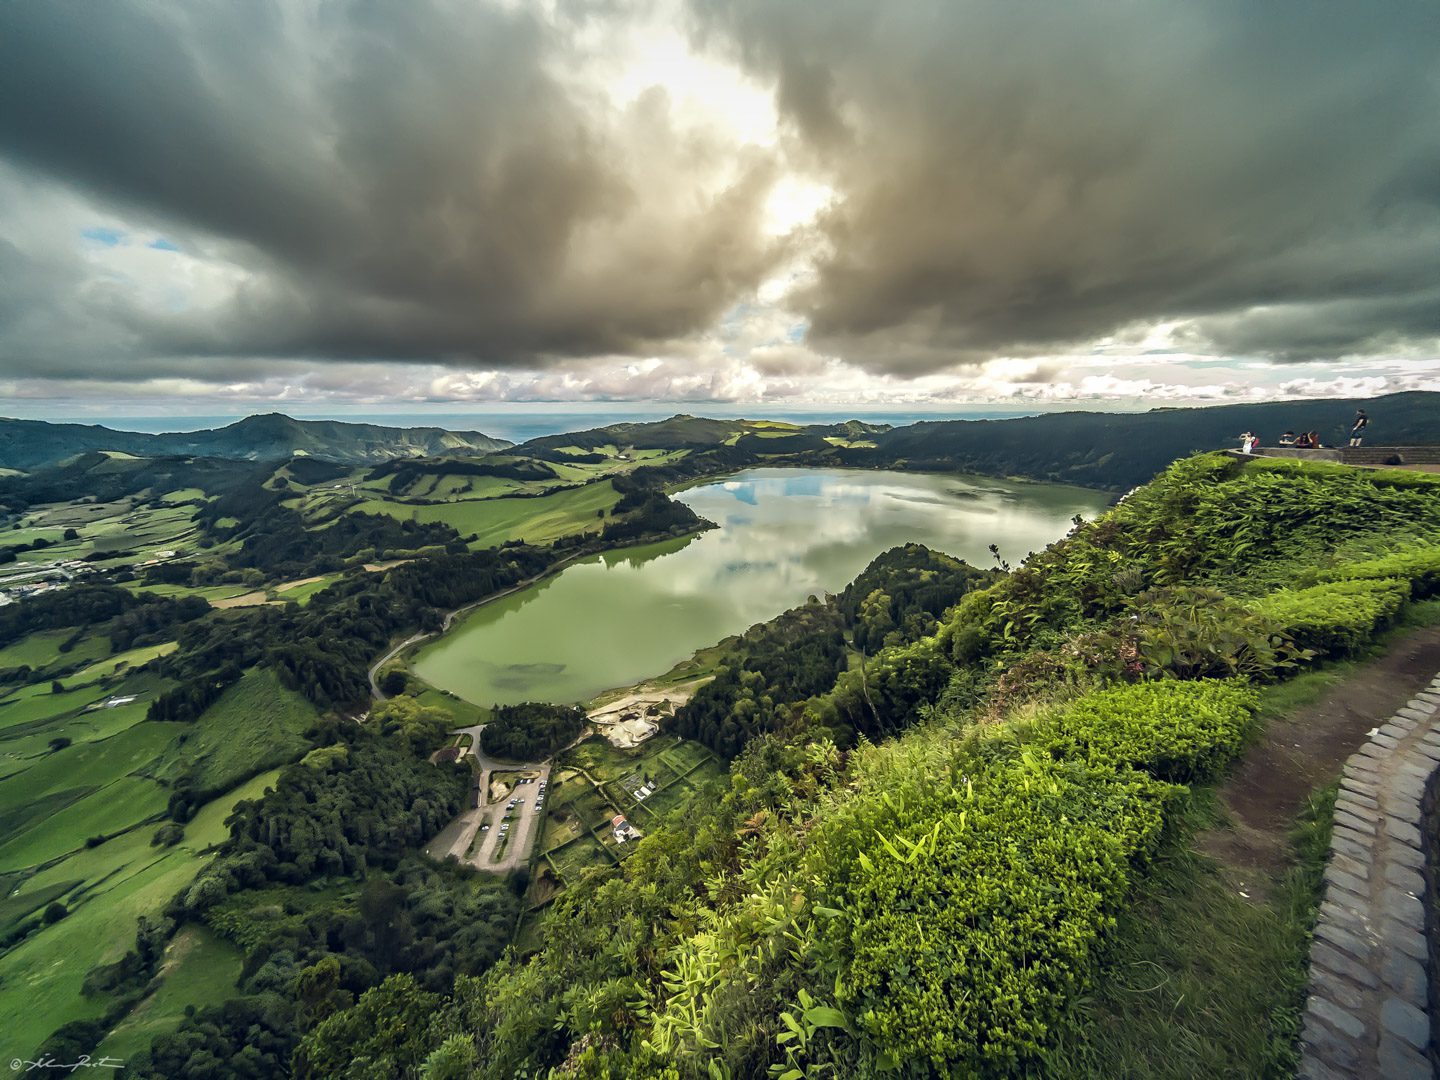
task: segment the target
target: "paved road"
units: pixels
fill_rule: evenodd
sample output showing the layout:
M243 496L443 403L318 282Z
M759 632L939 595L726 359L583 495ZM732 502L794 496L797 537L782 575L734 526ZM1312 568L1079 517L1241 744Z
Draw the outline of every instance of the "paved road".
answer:
M535 812L534 806L541 781L548 780L551 764L520 764L496 760L485 755L479 745L484 724L457 730L456 734L467 733L473 737L469 755L474 757L479 773L480 806L466 810L447 826L425 849L426 853L441 860L453 855L460 861L489 872L506 874L527 863L544 814ZM517 786L504 801L488 801L492 774L497 771L516 771L533 775L536 782ZM513 816L509 841L499 861L494 861L499 842L499 827L506 811L506 804L512 795L525 799ZM480 832L482 825L491 826L485 833Z

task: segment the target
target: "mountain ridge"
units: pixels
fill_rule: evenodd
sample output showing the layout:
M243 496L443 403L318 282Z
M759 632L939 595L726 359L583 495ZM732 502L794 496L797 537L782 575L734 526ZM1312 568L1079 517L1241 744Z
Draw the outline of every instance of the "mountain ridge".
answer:
M278 413L252 415L222 427L192 432L151 433L127 432L96 425L0 418L0 466L24 470L55 464L82 452L109 451L151 457L191 455L240 460L282 460L298 454L352 464L377 463L400 457L431 457L454 453L487 453L508 448L512 443L474 431L453 431L438 427L391 427L334 420L300 420Z

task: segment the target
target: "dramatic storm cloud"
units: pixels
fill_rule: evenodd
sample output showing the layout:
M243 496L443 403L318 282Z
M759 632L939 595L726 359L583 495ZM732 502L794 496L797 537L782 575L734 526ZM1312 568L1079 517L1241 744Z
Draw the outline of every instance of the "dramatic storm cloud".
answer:
M1065 397L1303 392L1435 384L1440 298L1440 8L1430 4L890 3L711 0L655 4L446 2L94 3L53 0L0 6L0 390L11 394L112 393L127 384L249 397L649 397L734 401L843 395L862 400Z
M1440 332L1440 8L1423 4L971 4L947 2L889 5L843 0L824 5L780 0L697 0L716 36L730 39L746 67L777 83L778 100L793 128L792 152L840 193L822 225L827 245L814 285L799 298L819 342L879 369L945 366L960 352L985 356L1087 342L1134 323L1196 316L1198 333L1233 351L1300 357L1335 356Z

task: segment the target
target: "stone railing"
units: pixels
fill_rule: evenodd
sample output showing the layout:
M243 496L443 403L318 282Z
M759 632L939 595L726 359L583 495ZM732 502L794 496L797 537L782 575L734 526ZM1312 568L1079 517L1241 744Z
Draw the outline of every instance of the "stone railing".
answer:
M1306 460L1322 460L1354 465L1431 465L1440 464L1440 445L1432 446L1393 446L1331 447L1319 449L1303 449L1291 447L1256 447L1255 456L1299 458Z

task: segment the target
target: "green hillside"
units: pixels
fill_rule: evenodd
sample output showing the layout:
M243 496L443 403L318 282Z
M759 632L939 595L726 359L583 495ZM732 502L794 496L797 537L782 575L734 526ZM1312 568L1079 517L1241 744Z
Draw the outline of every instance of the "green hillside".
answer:
M139 457L194 456L274 461L301 454L329 460L347 462L376 462L398 457L420 457L451 453L484 453L507 447L509 443L475 432L454 432L435 427L399 428L334 421L297 420L277 413L247 417L223 428L194 432L154 434L118 431L95 425L64 424L0 418L0 459L13 469L28 471L84 452L115 451Z
M714 802L693 805L684 824L653 829L617 875L595 874L568 888L547 915L536 955L494 968L478 986L458 983L425 1035L393 1049L414 1061L456 1038L472 1046L477 1077L543 1074L578 1054L595 1076L742 1076L794 1069L801 1075L1049 1075L1057 1044L1091 1030L1086 1055L1110 1053L1083 1001L1104 980L1116 921L1156 867L1184 853L1194 805L1254 736L1262 695L1333 657L1351 654L1403 617L1433 618L1440 567L1440 478L1208 455L1179 462L1155 482L989 587L970 592L927 637L882 648L823 692L787 706L790 722L751 739ZM1242 959L1204 987L1236 1029L1192 1037L1182 1025L1212 1022L1189 1012L1162 1033L1168 1042L1209 1046L1189 1075L1273 1075L1292 1067L1304 927L1314 893L1285 894L1267 932L1225 942ZM395 981L353 1017L393 1023L420 1000ZM300 1055L346 1055L338 1020L303 1037ZM1275 945L1249 976L1245 954Z
M893 464L904 460L912 468L952 469L998 475L1015 475L1122 491L1146 482L1175 459L1202 450L1237 446L1240 433L1253 430L1265 445L1274 446L1283 431L1318 431L1325 446L1344 446L1357 407L1366 409L1371 417L1366 444L1413 445L1440 443L1440 393L1416 391L1366 399L1311 399L1193 408L1161 408L1142 413L1067 412L1008 420L924 422L882 433L874 438L875 450L852 455L854 461Z

